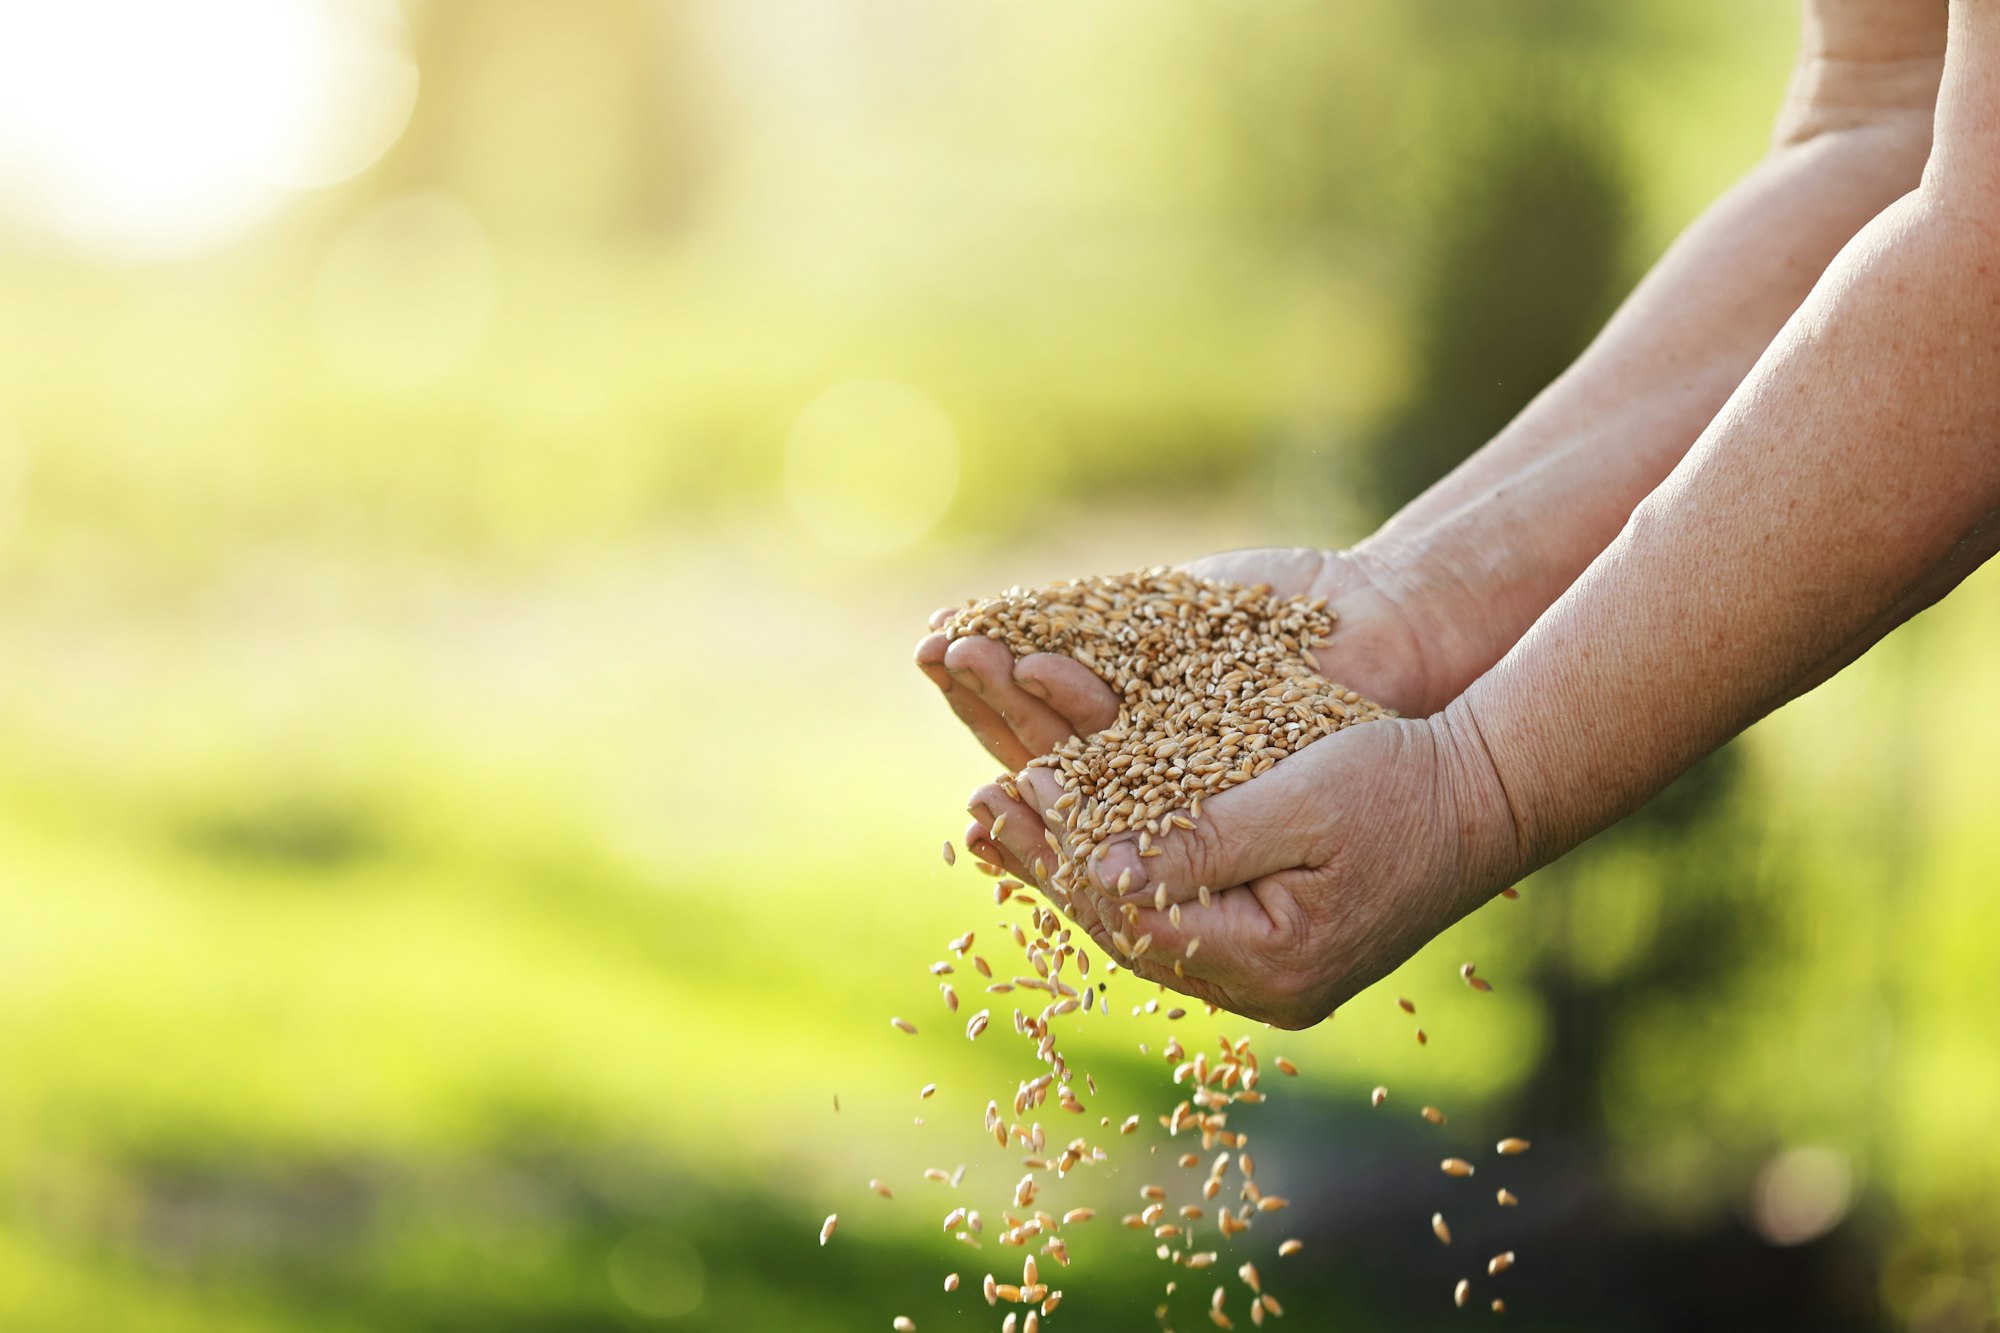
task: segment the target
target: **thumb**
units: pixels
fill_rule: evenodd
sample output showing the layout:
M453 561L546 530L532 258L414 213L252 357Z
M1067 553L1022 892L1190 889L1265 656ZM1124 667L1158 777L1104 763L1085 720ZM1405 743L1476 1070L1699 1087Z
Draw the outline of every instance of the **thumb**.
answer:
M1091 860L1090 877L1102 892L1115 901L1145 901L1157 906L1196 899L1202 886L1216 892L1314 862L1316 850L1314 831L1326 822L1314 816L1314 807L1326 798L1316 765L1302 752L1279 762L1265 774L1201 802L1200 814L1177 812L1188 825L1164 819L1160 835L1123 834L1110 841L1102 855Z

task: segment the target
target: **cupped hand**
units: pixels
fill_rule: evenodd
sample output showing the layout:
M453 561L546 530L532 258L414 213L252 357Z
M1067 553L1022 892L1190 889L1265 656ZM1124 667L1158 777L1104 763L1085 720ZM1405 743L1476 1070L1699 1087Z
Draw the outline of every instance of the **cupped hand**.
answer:
M1395 719L1359 724L1309 745L1259 777L1206 800L1193 830L1173 830L1157 841L1158 855L1141 857L1132 836L1119 837L1090 865L1086 890L1055 898L1110 956L1139 976L1259 1021L1290 1029L1309 1026L1408 958L1429 939L1504 887L1521 867L1512 814L1473 726L1446 713L1432 719ZM1043 831L1062 832L1041 815L1061 792L1054 772L1037 766L1016 776L1020 801L995 782L973 793L967 847L1046 889L1054 861ZM1136 960L1112 939L1116 930L1129 945L1150 934L1152 943ZM1122 896L1115 886L1127 870L1132 878Z
M1297 548L1267 548L1227 552L1190 562L1182 568L1198 576L1248 585L1267 584L1282 596L1326 597L1337 618L1328 643L1312 650L1324 676L1383 705L1408 714L1425 714L1442 705L1430 685L1423 647L1403 606L1385 590L1389 582L1364 558L1352 552ZM949 706L988 751L1011 771L1074 735L1089 735L1111 725L1119 712L1119 695L1093 672L1065 655L1038 653L1018 658L1001 642L978 635L952 641L935 631L918 643L914 657L919 668L942 691ZM937 631L954 611L947 607L931 617L932 630Z

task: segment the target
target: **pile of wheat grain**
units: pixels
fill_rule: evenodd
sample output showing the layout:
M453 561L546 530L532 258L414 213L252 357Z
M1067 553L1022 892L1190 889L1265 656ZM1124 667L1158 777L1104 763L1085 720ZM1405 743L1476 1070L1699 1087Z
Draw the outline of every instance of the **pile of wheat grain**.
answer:
M1000 641L1019 656L1035 652L1065 653L1106 679L1120 695L1120 712L1111 727L1087 737L1074 737L1029 764L1055 772L1063 790L1047 817L1050 857L1035 867L1045 888L1060 905L1087 893L1109 926L1118 921L1085 874L1084 863L1120 835L1137 832L1141 857L1159 854L1153 843L1174 828L1193 828L1204 799L1259 776L1288 755L1343 728L1394 714L1321 677L1309 651L1331 634L1335 619L1324 598L1279 597L1266 585L1247 587L1154 567L1131 574L1068 581L972 603L950 617L941 630L949 639L981 635ZM1118 931L1112 942L1130 960L1145 950Z

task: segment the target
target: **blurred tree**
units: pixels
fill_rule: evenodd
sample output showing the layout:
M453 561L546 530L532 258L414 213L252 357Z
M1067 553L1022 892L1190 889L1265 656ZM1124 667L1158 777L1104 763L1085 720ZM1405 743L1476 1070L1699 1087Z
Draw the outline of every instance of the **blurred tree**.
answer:
M1580 352L1627 286L1626 245L1632 211L1619 153L1604 131L1605 117L1597 97L1538 71L1522 70L1471 97L1445 124L1460 136L1446 154L1445 184L1429 211L1434 227L1418 254L1413 299L1415 332L1414 369L1404 404L1363 451L1377 501L1385 515L1436 481L1513 417Z
M579 248L598 235L677 229L688 219L704 184L709 148L702 116L699 59L685 6L619 0L588 6L549 6L533 0L494 0L493 4L439 4L422 10L416 25L425 85L414 118L389 172L378 173L378 189L442 185L459 194L490 230L533 232Z

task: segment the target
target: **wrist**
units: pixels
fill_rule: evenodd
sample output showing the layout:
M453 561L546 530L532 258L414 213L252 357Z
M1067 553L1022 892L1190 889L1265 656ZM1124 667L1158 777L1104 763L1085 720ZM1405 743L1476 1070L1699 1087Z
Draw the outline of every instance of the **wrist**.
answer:
M1506 653L1547 602L1533 595L1540 581L1533 576L1537 562L1514 550L1466 551L1448 529L1400 530L1393 523L1346 553L1379 598L1392 607L1418 649L1422 661L1421 706L1402 710L1427 717L1442 710Z
M1516 802L1473 710L1462 696L1425 722L1436 754L1441 809L1448 810L1455 822L1456 872L1463 910L1470 910L1544 863L1525 812Z

